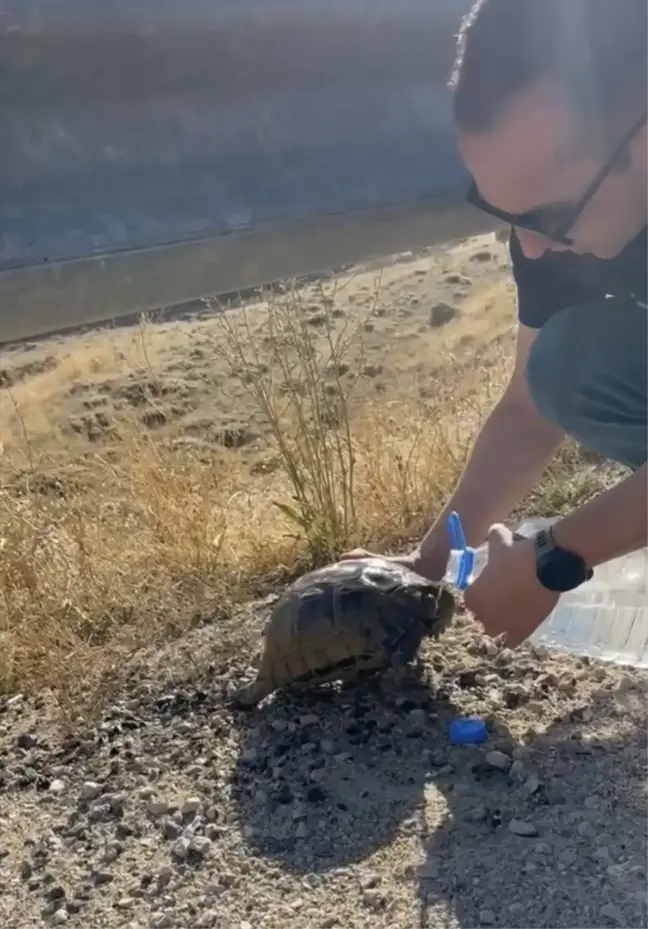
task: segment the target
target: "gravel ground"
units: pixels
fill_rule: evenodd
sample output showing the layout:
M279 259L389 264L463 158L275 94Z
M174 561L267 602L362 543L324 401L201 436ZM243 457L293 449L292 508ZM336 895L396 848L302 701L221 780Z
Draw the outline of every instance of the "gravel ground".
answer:
M469 619L460 617L442 640L423 649L424 671L403 681L385 679L312 697L280 695L252 712L230 711L222 695L243 672L240 655L248 654L270 603L251 604L224 628L206 627L140 664L93 728L63 737L51 722L46 703L16 697L0 707L0 925L8 929L47 925L134 927L296 927L574 927L647 927L646 866L646 680L641 674L535 649L507 650L482 637ZM447 723L453 716L478 712L488 720L490 739L480 747L452 747L447 740Z

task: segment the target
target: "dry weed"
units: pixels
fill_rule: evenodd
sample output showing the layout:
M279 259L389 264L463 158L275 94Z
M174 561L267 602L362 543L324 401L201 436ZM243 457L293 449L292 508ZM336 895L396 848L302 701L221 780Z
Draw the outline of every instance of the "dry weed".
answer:
M421 533L440 509L464 465L474 432L496 395L508 365L507 357L481 366L478 372L461 358L448 357L443 380L426 391L393 389L385 396L365 390L367 368L363 356L363 333L374 307L351 323L336 318L333 295L322 290L316 315L303 303L299 288L287 287L283 294L271 296L263 326L246 308L221 314L211 344L267 423L272 451L280 466L269 474L255 471L239 450L212 446L207 456L143 431L140 422L121 413L110 424L110 443L74 451L62 469L65 441L52 433L58 465L53 473L42 441L46 425L38 413L38 391L53 391L62 371L55 365L26 383L2 389L2 408L11 410L11 454L5 457L0 484L0 692L48 690L73 716L94 707L137 651L203 622L225 622L230 605L251 595L269 578L289 575L295 568L332 559L348 547L365 543L385 550ZM147 331L142 328L137 356L129 360L108 346L75 362L85 378L111 370L111 364L134 364L154 380L157 376L155 353L147 350Z

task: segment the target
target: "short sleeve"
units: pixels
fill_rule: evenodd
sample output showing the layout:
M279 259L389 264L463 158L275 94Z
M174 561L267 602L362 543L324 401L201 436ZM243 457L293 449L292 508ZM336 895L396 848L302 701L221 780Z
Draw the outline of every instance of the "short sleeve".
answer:
M547 252L539 259L529 259L524 254L514 230L512 230L509 241L509 250L513 275L517 290L517 299L518 319L522 324L534 329L539 329L557 312L567 307L585 302L591 297L589 290L577 281L571 281L560 273L560 262L565 259L570 262L569 254Z

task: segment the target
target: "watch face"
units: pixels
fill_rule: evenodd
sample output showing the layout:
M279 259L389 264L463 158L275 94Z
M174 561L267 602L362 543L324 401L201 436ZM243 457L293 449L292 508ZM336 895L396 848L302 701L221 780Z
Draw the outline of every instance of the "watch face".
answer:
M574 589L588 579L588 571L581 557L574 553L554 548L545 554L540 556L537 567L538 578L541 584L551 590L559 592L566 592Z

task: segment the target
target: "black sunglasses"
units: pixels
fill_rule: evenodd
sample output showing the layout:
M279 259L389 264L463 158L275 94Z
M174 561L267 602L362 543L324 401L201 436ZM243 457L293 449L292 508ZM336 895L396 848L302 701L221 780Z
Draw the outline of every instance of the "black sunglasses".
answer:
M612 154L587 188L585 192L574 205L540 207L534 210L519 214L513 214L499 209L482 198L473 179L466 196L467 202L484 212L510 225L530 231L559 244L570 246L573 241L566 235L574 225L589 202L625 152L628 145L646 121L648 114L644 113L641 117L622 138Z

